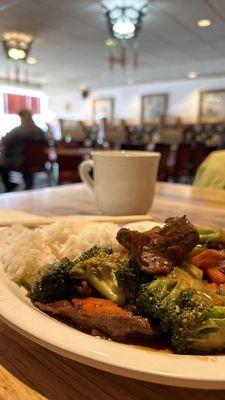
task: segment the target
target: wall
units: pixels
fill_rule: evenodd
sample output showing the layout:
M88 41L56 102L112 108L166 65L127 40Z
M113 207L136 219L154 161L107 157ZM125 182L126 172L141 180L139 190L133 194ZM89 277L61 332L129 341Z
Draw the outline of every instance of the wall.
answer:
M180 117L184 122L197 123L199 107L199 92L204 90L225 88L225 77L217 78L173 81L142 84L138 85L97 89L92 91L91 95L88 99L83 100L78 92L64 94L49 98L49 110L55 115L60 118L82 120L92 119L93 115L93 99L96 97L114 97L115 107L114 119L140 119L141 105L140 97L145 94L164 93L169 93L168 110L168 115L171 121L176 117Z

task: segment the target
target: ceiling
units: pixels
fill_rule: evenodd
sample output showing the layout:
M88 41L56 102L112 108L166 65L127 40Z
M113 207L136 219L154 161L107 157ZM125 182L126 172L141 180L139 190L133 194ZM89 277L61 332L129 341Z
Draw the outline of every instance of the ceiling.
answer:
M91 88L126 84L128 79L133 79L136 83L185 78L189 71L197 71L200 76L214 76L225 75L225 0L150 0L149 12L144 19L143 29L139 36L140 48L140 62L139 69L135 71L130 67L123 73L118 64L113 72L108 70L107 59L107 49L104 43L105 39L109 36L104 15L97 0L0 0L0 30L18 30L33 34L36 38L32 51L32 55L38 58L38 64L29 67L31 76L35 82L41 82L49 92L73 91L77 89L81 83ZM0 55L0 73L4 74L9 66L2 49ZM202 29L197 26L197 19L208 18L213 22L210 27Z

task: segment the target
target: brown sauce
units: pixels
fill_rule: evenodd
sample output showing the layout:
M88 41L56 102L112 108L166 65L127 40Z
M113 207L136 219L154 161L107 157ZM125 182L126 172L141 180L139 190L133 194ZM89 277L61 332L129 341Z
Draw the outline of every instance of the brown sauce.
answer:
M169 340L168 339L165 335L161 334L160 336L154 337L151 339L146 340L142 338L135 338L127 340L124 344L128 345L131 347L133 347L149 351L158 351L170 354L174 353L173 352L173 350Z
M126 341L113 341L128 346L137 348L149 351L158 351L163 352L168 354L172 354L173 350L169 340L163 333L161 335L153 337L149 339L140 338L140 337L135 338L135 337L127 339ZM91 332L86 331L80 328L68 319L61 318L57 316L49 316L55 319L60 322L65 324L83 333L88 334L102 340L112 341L112 339L105 334L100 331L96 329Z
M151 339L137 338L130 338L125 341L113 341L118 343L123 344L132 348L140 349L144 351L155 352L159 352L169 356L171 354L178 357L182 354L175 353L169 340L165 334L161 334L158 336L152 337ZM92 333L84 330L80 328L70 321L62 318L49 316L55 319L61 323L65 324L78 331L95 337L101 340L105 340L112 341L112 339L108 337L103 333L98 330L96 330ZM203 356L205 361L216 361L218 356L225 356L225 349L223 352L217 353L197 355L192 355L194 358L199 357L201 360Z

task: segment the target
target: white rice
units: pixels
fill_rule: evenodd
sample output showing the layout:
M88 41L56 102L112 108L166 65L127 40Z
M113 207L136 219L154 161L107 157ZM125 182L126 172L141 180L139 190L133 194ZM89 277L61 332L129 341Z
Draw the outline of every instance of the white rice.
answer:
M28 278L48 264L55 260L63 257L67 257L72 260L79 256L85 251L95 245L102 247L112 247L114 251L122 251L122 248L116 240L116 236L119 226L112 223L103 223L80 221L71 219L70 221L60 221L45 227L36 228L32 230L21 225L3 229L0 232L0 260L6 273L10 279L20 284L26 278Z

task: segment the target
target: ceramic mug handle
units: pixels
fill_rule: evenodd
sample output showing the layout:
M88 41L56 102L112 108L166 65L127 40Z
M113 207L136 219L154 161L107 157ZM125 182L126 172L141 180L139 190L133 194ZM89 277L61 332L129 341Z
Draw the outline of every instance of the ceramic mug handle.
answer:
M93 169L94 165L93 160L84 160L79 166L79 174L82 181L93 191L94 189L94 181L89 174L90 169Z

